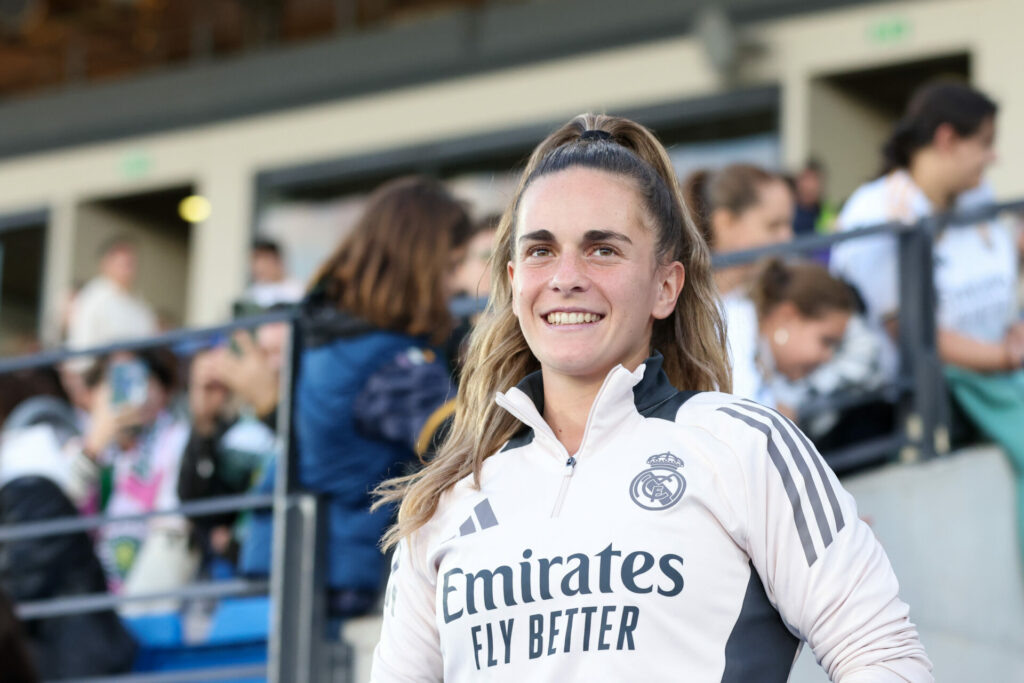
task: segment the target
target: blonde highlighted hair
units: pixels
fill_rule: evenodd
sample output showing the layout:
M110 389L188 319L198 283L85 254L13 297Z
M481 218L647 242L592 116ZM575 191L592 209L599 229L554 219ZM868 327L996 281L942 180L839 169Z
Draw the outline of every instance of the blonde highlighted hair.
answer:
M440 496L471 474L477 487L484 460L494 453L521 428L519 421L494 403L494 393L511 388L540 366L527 344L512 309L512 290L505 264L513 260L518 207L525 190L539 177L574 167L591 168L624 177L632 182L643 204L648 222L656 233L656 256L660 265L678 261L684 265L687 279L672 316L655 322L650 347L664 355L663 367L674 387L689 390L731 390L724 328L712 276L709 249L687 212L668 154L654 135L646 128L628 119L586 113L576 117L550 135L535 148L523 172L515 196L499 222L491 265L492 283L488 307L472 334L466 361L461 377L453 425L437 456L416 473L387 481L378 488L378 505L401 501L397 524L384 536L383 545L388 548L426 524L436 512Z

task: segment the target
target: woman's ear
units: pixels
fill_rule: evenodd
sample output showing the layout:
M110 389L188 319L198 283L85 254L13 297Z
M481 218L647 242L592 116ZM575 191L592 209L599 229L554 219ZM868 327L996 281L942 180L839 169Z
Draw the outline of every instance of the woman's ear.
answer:
M658 284L658 291L652 315L656 319L664 319L669 317L675 309L677 301L683 289L685 282L685 268L679 261L675 261L670 264L659 269L661 274Z
M933 135L932 142L935 148L941 151L949 151L960 137L951 124L947 122L939 125L936 129Z

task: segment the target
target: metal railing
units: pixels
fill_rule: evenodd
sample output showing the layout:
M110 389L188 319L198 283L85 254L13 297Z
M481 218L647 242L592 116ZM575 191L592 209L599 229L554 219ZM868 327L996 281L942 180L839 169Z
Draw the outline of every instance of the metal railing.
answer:
M932 274L934 270L934 240L942 230L968 228L1007 212L1024 212L1024 199L1006 202L992 203L960 211L948 211L924 217L912 223L891 222L843 232L802 236L786 243L715 255L713 262L715 269L753 263L765 258L817 252L843 242L884 235L894 238L899 254L899 296L898 327L899 373L893 380L876 390L824 398L814 407L818 410L842 410L883 397L893 403L897 412L896 429L892 434L855 444L838 451L823 453L835 470L846 469L877 461L890 454L898 453L903 460L927 459L946 452L950 449L950 408L937 347L936 296Z
M23 621L114 609L127 604L159 600L213 599L233 596L270 595L271 613L267 664L221 667L164 674L128 674L119 676L84 679L94 683L101 681L151 681L228 680L265 675L272 682L308 681L314 683L324 675L317 665L324 632L321 592L323 588L320 547L323 536L320 507L316 496L298 491L293 441L291 434L294 376L301 347L301 331L295 311L279 311L202 329L182 329L151 337L83 349L65 349L0 360L0 374L57 365L73 358L102 356L117 351L131 351L196 343L208 345L237 330L252 329L266 324L285 322L291 327L279 387L275 491L271 494L249 494L212 498L179 504L176 508L123 516L92 515L0 526L0 543L94 530L113 522L145 520L163 516L199 517L233 511L271 509L273 513L273 540L270 580L236 580L191 583L173 590L127 595L100 593L23 602L16 606L17 614Z

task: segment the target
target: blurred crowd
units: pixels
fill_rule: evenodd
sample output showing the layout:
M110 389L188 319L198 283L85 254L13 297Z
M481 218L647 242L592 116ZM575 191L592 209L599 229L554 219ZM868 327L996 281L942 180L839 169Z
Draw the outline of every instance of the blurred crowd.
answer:
M484 314L491 275L506 266L491 263L491 245L500 216L480 218L435 179L408 176L385 183L372 194L360 219L306 285L288 276L280 246L264 239L252 245L251 284L236 305L236 316L288 308L298 316L291 430L301 488L321 494L327 510L328 613L338 619L369 613L377 607L387 567L377 544L394 511L371 508L373 487L429 456L447 427L458 382L460 353L478 315ZM283 372L290 363L290 325L281 321L197 344L71 360L60 367L0 374L0 525L94 513L122 516L178 507L182 502L275 489ZM825 455L894 431L896 409L875 390L892 383L898 370L898 253L894 236L882 234L807 253L720 268L716 273L733 372L733 392L776 408L799 423ZM780 244L805 235L848 231L993 201L983 173L993 161L997 108L984 94L960 84L929 83L915 94L884 151L881 174L855 191L839 210L827 200L827 168L813 159L792 176L744 163L699 171L679 181L688 210L715 254ZM102 592L137 594L173 589L194 580L266 575L270 572L271 519L265 511L196 516L167 515L113 523L96 531L0 543L0 591L17 603L58 596ZM1015 225L994 218L975 225L947 227L936 236L934 279L937 293L938 346L956 416L956 439L984 438L1002 444L1021 476L1024 447L1017 432L1024 419L1024 331L1018 298L1021 239ZM138 263L136 244L120 237L102 246L95 278L82 287L67 310L67 346L81 348L154 335L159 326L152 308L133 292ZM35 669L46 678L112 673L130 668L133 644L112 611L29 622L22 627ZM102 644L103 658L56 657L70 642ZM15 635L10 612L0 601L0 641ZM176 602L132 604L122 612L177 609ZM862 401L832 401L861 394Z

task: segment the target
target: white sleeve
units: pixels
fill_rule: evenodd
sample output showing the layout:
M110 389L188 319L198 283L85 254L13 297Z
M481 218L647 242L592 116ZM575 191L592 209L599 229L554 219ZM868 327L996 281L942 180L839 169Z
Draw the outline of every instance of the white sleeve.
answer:
M719 409L751 427L739 453L745 480L747 513L746 549L763 583L768 596L790 628L808 643L816 658L832 680L841 683L905 681L913 683L932 683L931 664L908 617L909 607L898 598L898 583L886 554L869 526L858 517L854 498L846 492L807 438L790 422L774 411L743 401Z
M399 542L392 561L392 568L385 595L384 617L380 641L375 649L370 679L371 683L439 682L443 680L443 667L438 630L435 619L435 582L424 571L417 552L416 534Z
M68 325L67 342L68 348L87 348L95 345L96 333L97 302L92 289L87 285L73 302Z
M758 333L756 313L753 303L747 298L728 297L723 301L726 323L728 350L732 373L732 394L742 398L747 398L763 403L768 403L763 379L756 363Z
M888 235L877 235L845 241L832 248L829 267L834 274L856 287L867 308L869 317L875 320L883 320L898 311L899 299L898 245L895 237ZM884 198L866 188L852 196L838 218L839 229L844 232L877 225L887 221L884 211Z

